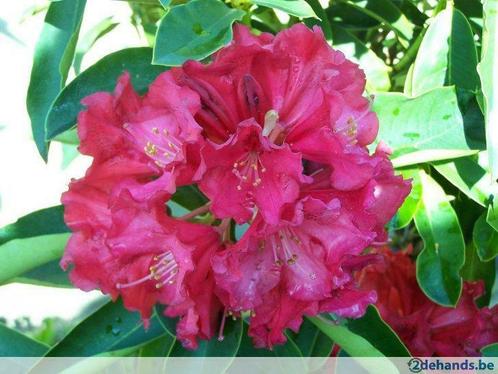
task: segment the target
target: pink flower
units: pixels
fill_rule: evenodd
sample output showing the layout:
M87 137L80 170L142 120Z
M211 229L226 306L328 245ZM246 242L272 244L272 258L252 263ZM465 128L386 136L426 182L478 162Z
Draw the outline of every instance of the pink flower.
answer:
M411 253L411 248L404 251L391 252L387 247L376 251L384 256L385 262L366 267L358 276L362 290L375 290L378 295L377 306L383 318L397 333L413 355L421 357L438 356L454 357L459 356L479 356L481 348L489 344L498 342L498 307L478 309L475 300L484 293L483 282L465 282L460 300L455 308L441 306L428 299L418 286L414 263L410 257Z
M149 200L155 193L172 194L175 190L177 184L184 184L200 176L203 171L203 165L197 151L201 143L200 128L193 119L193 115L200 107L198 95L187 88L183 88L175 84L170 73L166 72L160 75L151 86L146 96L142 98L137 95L131 86L129 74L125 73L120 77L113 95L105 92L96 93L84 99L82 103L88 107L78 116L78 133L81 143L79 149L81 153L92 156L94 160L91 167L87 173L92 180L99 180L98 186L112 185L116 193L125 188L137 199L142 201Z
M189 87L199 94L202 106L195 117L207 136L209 142L203 150L207 171L200 185L201 190L213 201L212 211L219 218L233 218L238 222L249 221L252 208L257 208L269 224L277 224L284 204L297 201L299 197L298 186L310 182L302 173L302 160L317 162L329 166L331 183L337 189L350 190L359 188L366 184L382 160L382 156L370 156L365 146L374 140L378 127L377 118L370 110L370 101L363 97L365 78L358 66L345 59L343 54L330 48L319 28L309 29L300 23L274 36L267 34L253 37L245 26L237 25L234 30L234 41L215 55L212 63L205 65L191 60L173 72L179 84Z
M189 89L177 86L168 72L158 77L144 98L139 97L132 89L127 73L121 77L114 94L98 93L84 99L88 109L80 114L78 130L81 141L80 151L95 158L84 178L72 182L61 200L65 206L65 221L74 233L69 242L61 264L66 269L71 266L70 280L83 290L100 289L114 299L121 296L127 309L139 312L147 326L154 304L159 303L167 305L166 314L179 317L177 336L187 348L197 347L197 338L209 339L213 335L220 304L213 291L214 283L209 261L212 254L220 248L219 236L212 227L175 220L166 214L165 204L178 185L189 184L203 173L203 163L198 151L201 145L200 130L192 116L199 107L198 96ZM199 296L198 291L203 287L205 292Z
M326 203L317 199L304 197L295 207L291 205L284 213L284 217L278 226L269 226L259 214L247 232L239 242L213 257L213 269L215 273L220 297L231 312L239 313L246 310L251 310L254 316L251 320L249 334L254 337L256 345L269 347L285 342L283 330L288 327L297 331L304 314L314 315L320 312L332 312L342 316L357 317L362 315L367 305L375 301L374 293L356 290L351 272L365 265L371 258L364 258L365 264L354 259L372 240L375 235L362 233L346 215L342 214L339 200L334 199Z
M377 118L370 110L370 101L363 97L365 78L358 66L345 59L343 54L330 48L318 28L311 29L299 24L274 36L267 34L253 37L245 26L235 26L235 40L215 55L212 63L206 65L191 61L158 77L144 97L135 94L127 74L121 77L113 94L97 93L83 100L88 108L79 115L80 151L94 158L84 178L72 182L63 197L66 222L74 232L62 262L64 268L72 267L70 279L83 290L99 289L115 298L121 295L128 310L139 311L147 323L155 303L166 304L165 315L180 318L175 332L186 348L196 349L198 338L209 339L218 331L222 338L225 315L251 311L249 334L257 346L268 347L286 342L285 329L299 330L303 316L326 312L353 318L360 317L368 304L376 300L375 292L358 288L353 274L377 258L363 255L364 249L386 239L385 226L411 189L409 183L395 175L387 154L381 145L371 156L366 146L374 140L378 127ZM181 219L168 216L166 205L178 186L197 184L211 202ZM232 220L239 224L249 223L250 227L237 243L231 243ZM183 221L209 209L213 215L212 225L204 225Z
M86 208L84 217L88 219L91 215L99 219L94 221L90 219L82 226L70 220L71 216L84 206L85 198L73 190L65 194L66 220L73 230L79 229L71 238L61 263L66 270L71 264L70 279L75 285L84 290L100 289L114 299L121 296L127 309L140 312L147 326L154 304L159 303L167 306L165 314L172 317L181 316L177 330L177 336L186 347L193 348L197 346L196 337L207 339L212 337L216 328L216 318L222 307L213 292L214 282L209 261L214 252L220 248L219 236L212 227L179 221L168 217L159 204L150 210L145 203L137 203L127 191L123 192L111 209L107 208L104 201L93 201L93 205Z
M267 222L274 224L278 224L282 208L287 203L294 202L299 195L300 184L307 182L309 178L302 174L301 157L289 149L288 145L275 145L267 137L263 136L261 127L252 119L239 123L237 132L224 143L219 145L212 143L207 144L203 153L208 171L201 180L200 189L213 200L212 210L219 218L234 218L239 224L248 221L252 216L255 207L261 208L261 213Z

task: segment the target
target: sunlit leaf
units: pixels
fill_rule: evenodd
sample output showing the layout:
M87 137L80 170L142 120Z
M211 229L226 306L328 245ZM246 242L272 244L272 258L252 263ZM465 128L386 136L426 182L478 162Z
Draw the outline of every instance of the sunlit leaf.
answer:
M451 161L433 163L436 170L440 173L461 191L470 198L479 204L487 208L487 222L498 232L498 184L492 182L490 173L487 170L487 152L481 152L476 156L459 158Z
M404 179L411 179L411 187L410 193L405 199L402 205L398 210L394 219L394 227L398 229L406 227L412 220L416 213L420 204L422 195L422 186L420 180L418 169L414 168L407 169L401 170L401 175L402 173Z
M378 93L375 97L373 104L373 110L378 114L380 125L378 139L384 141L393 151L392 159L396 166L412 165L423 162L452 158L475 153L474 148L480 145L471 144L466 135L462 117L457 103L457 99L454 88L446 87L433 90L414 98L409 97L399 93Z
M296 17L307 18L313 17L318 18L316 14L310 5L304 0L251 0L251 2L258 5L265 6L271 8L278 9Z
M322 331L352 357L384 357L384 355L366 339L363 337L350 331L346 326L341 325L337 325L333 322L321 317L309 317L310 320ZM388 360L378 360L376 367L368 367L368 371L371 373L397 373L397 370L393 364Z
M367 80L367 90L372 91L388 91L391 86L389 75L391 69L370 49L365 46L358 38L348 31L335 24L332 29L332 46L338 49L345 54L347 58L359 64L362 69L364 69Z
M497 93L498 89L498 71L497 67L498 61L498 1L494 0L483 0L484 20L484 25L481 55L481 60L477 68L480 76L485 110L486 134L487 149L489 154L489 167L494 180L498 180L498 97Z
M226 45L232 38L232 24L237 20L243 19L244 11L229 8L220 1L216 0L192 0L187 3L173 7L161 20L157 33L153 57L153 63L159 65L178 66L189 59L201 60Z
M414 65L411 86L412 95L416 96L445 85L454 85L459 88L475 91L480 86L476 68L477 64L477 54L472 31L465 16L448 2L448 7L437 15L429 27L421 43Z
M456 305L462 289L462 282L459 272L464 264L465 254L465 245L457 216L449 201L449 197L439 185L421 169L420 176L422 187L422 201L415 217L416 226L424 242L424 248L417 258L417 279L421 288L430 299L442 305L451 306Z
M493 229L486 221L486 215L482 215L476 222L474 227L473 234L473 239L477 249L477 252L481 260L486 261L492 260L494 258L498 255L498 232Z

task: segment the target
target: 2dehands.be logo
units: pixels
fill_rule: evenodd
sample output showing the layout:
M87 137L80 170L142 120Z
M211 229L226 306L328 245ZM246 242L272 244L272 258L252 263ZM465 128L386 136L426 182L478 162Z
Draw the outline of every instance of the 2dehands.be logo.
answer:
M457 361L443 361L439 359L428 359L412 358L407 364L410 371L414 373L418 373L422 371L429 371L433 370L444 371L467 370L487 370L492 371L496 368L493 362L487 362L481 359L477 359L473 360L465 359Z

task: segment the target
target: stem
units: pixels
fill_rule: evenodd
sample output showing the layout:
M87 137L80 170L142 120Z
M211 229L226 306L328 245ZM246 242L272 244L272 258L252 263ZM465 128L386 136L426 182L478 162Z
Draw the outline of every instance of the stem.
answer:
M414 42L408 49L405 54L397 64L393 66L393 70L396 72L400 71L412 62L415 58L418 52L418 50L425 34L427 28L424 28L419 34Z
M231 242L230 237L230 227L231 219L229 218L224 218L221 223L218 227L218 231L222 236L222 241L225 242Z
M205 213L209 211L211 203L212 202L208 202L208 203L200 207L195 209L188 213L182 216L178 217L178 219L183 220L188 220L197 216Z

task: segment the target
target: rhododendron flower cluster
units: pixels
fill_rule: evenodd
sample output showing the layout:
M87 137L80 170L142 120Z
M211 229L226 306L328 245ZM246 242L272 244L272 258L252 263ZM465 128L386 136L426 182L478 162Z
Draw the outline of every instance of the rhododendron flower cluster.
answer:
M121 76L113 93L96 93L86 98L77 123L81 152L94 158L84 178L73 181L62 199L65 209L65 219L73 233L62 262L63 268L71 267L71 281L83 290L99 289L115 298L121 296L127 309L140 312L146 324L156 303L166 305L165 316L179 317L176 334L185 347L195 349L199 339L222 338L226 315L249 319L249 334L258 348L284 343L286 327L298 332L303 316L326 312L346 317L361 317L367 305L376 301L375 291L358 289L353 273L368 264L373 257L362 255L366 248L387 240L384 228L410 190L410 183L395 175L386 148L380 145L372 155L366 147L375 140L378 124L369 99L364 97L365 77L361 69L327 44L320 29L298 24L274 36L265 33L255 37L245 26L235 25L233 42L215 54L209 64L189 61L158 76L142 98L134 90L126 73ZM196 184L210 202L181 217L174 217L167 205L179 187ZM238 242L231 234L235 225L250 225ZM213 220L197 220L199 214L210 214Z
M454 308L441 306L428 299L420 289L417 282L415 264L411 258L411 247L403 251L393 252L387 248L382 248L374 251L383 255L385 261L367 266L357 275L362 289L367 290L376 290L378 297L377 306L382 317L396 332L414 356L422 357L439 356L444 357L479 356L481 348L498 341L498 306L491 308L478 308L476 301L484 292L484 286L482 282L465 282L459 303Z

